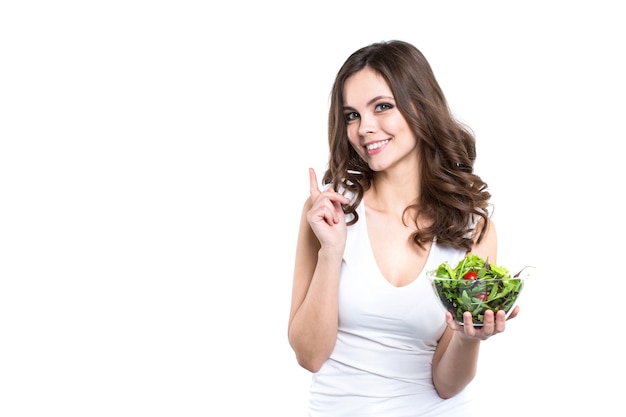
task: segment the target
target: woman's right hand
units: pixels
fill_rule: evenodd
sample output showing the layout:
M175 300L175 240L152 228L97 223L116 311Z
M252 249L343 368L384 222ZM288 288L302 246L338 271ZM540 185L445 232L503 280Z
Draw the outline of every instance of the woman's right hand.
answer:
M349 199L330 188L323 192L319 189L316 174L313 168L309 168L310 186L310 194L312 205L307 214L307 221L318 239L322 248L326 247L329 248L333 247L343 251L346 242L347 230L345 215L340 205L349 203Z

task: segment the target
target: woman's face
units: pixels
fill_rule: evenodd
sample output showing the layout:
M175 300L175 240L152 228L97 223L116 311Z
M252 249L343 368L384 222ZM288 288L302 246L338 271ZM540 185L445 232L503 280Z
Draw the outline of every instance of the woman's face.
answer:
M382 77L376 72L369 68L364 68L347 79L344 84L343 109L347 127L347 134L351 144L361 157L373 171L384 171L404 163L417 164L416 152L417 140L405 119L396 106L394 97L390 89Z

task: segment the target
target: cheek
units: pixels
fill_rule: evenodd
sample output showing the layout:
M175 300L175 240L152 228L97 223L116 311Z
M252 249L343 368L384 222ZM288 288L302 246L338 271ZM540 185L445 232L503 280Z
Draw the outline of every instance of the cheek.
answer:
M359 142L360 142L359 138L358 127L356 124L352 124L347 126L346 131L348 138L349 142L353 145L352 146L358 149L360 147Z
M405 137L410 136L416 141L414 134L406 120L401 116L390 118L385 120L385 124L382 127L387 133L393 136L400 137Z
M404 119L400 113L396 113L393 117L386 118L383 123L383 127L386 131L397 132L401 132L410 131L409 126L405 119Z

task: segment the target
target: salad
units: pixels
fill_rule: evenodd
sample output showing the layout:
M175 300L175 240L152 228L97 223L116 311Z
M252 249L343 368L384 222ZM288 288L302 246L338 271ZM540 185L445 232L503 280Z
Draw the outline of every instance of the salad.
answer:
M495 312L503 310L508 314L516 302L524 286L524 279L520 277L521 271L512 276L506 267L492 264L476 255L468 254L453 267L446 261L442 263L434 270L429 273L435 291L446 310L450 311L457 322L463 325L463 313L467 311L471 312L475 326L482 326L485 311L491 310Z

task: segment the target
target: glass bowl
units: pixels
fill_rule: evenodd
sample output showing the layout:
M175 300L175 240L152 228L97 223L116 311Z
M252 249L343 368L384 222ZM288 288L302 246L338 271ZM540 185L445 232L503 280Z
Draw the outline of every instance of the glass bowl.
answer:
M432 287L444 310L450 312L457 323L463 325L463 313L467 311L471 312L475 327L483 327L484 315L487 310L491 310L495 313L501 310L505 311L507 319L517 303L526 281L526 277L475 279L456 279L435 277L432 273L427 273L428 278L432 281Z

